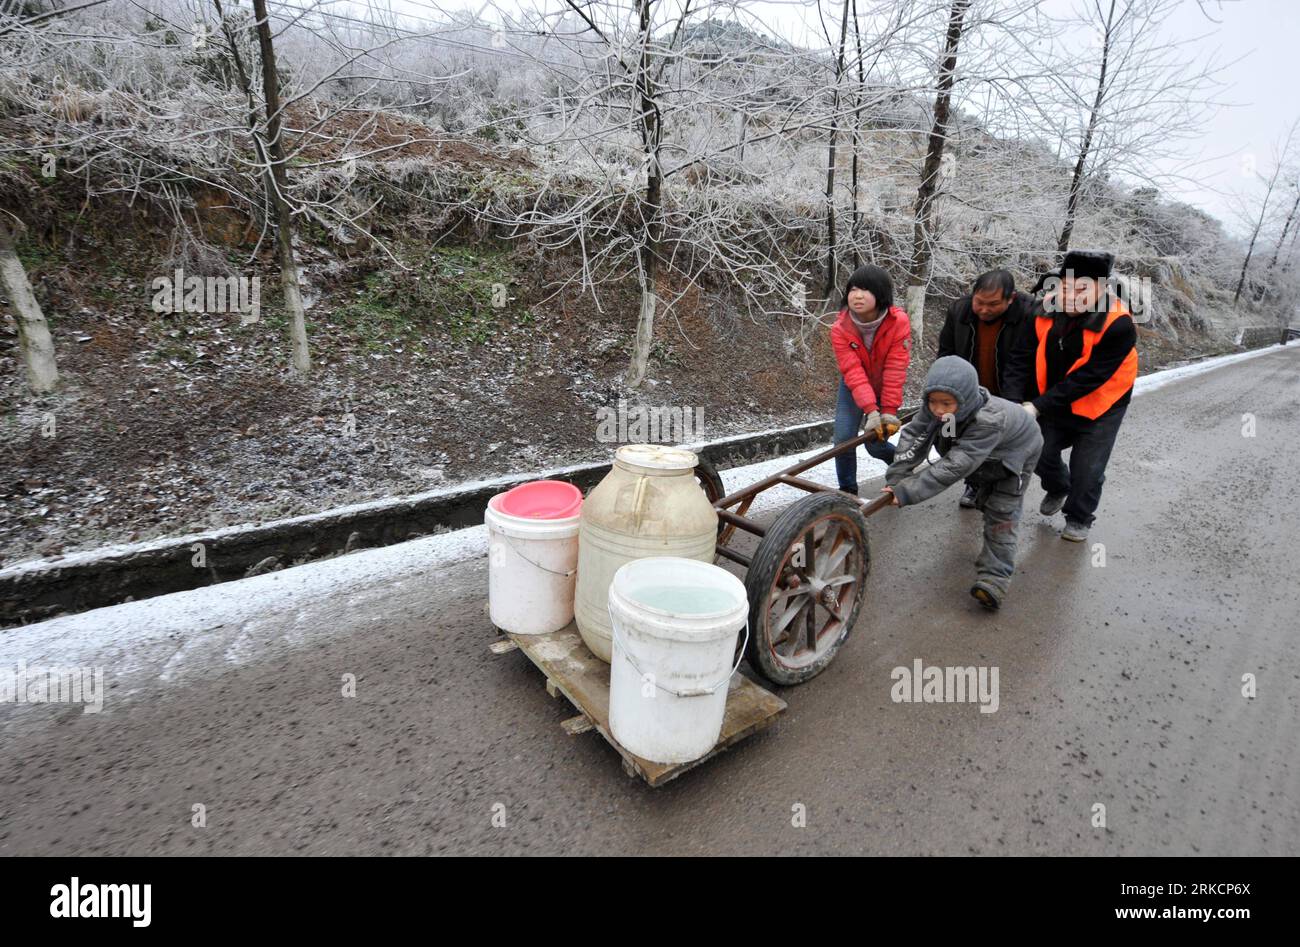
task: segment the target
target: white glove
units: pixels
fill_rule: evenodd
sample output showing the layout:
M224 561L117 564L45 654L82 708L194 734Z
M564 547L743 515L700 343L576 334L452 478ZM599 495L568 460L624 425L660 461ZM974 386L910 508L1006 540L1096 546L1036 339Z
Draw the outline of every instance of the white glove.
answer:
M1037 419L1040 413L1038 409L1031 402L1027 401L1022 403L1022 407L1032 418Z
M873 430L877 432L879 439L884 440L881 416L878 410L874 410L865 416L863 424L863 431Z

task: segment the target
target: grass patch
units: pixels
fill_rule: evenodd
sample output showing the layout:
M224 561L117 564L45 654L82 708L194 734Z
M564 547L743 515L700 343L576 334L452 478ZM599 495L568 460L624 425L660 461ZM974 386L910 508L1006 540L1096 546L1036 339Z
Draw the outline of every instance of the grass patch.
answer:
M484 345L499 331L505 317L517 322L531 322L531 314L516 304L509 293L517 278L505 251L487 248L457 246L404 254L409 269L390 268L369 274L356 298L335 310L333 321L347 328L368 350L396 341L414 341L432 336Z
M53 271L65 262L62 254L55 248L31 239L15 239L15 253L27 274L30 282L35 284L37 276Z

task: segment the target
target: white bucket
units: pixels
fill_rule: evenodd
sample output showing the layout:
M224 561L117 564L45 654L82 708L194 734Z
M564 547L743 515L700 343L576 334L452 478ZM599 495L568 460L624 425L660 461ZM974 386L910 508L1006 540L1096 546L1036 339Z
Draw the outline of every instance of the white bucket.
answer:
M573 620L578 551L579 514L561 519L536 519L513 516L499 510L500 493L489 501L484 515L489 534L489 610L492 623L502 630L519 634L546 634L563 628Z
M613 736L625 749L647 760L665 763L684 763L705 755L716 745L722 728L729 682L739 663L733 665L738 634L747 621L748 605L745 588L739 579L718 566L676 556L637 559L617 569L607 596L613 632L610 690L610 725Z

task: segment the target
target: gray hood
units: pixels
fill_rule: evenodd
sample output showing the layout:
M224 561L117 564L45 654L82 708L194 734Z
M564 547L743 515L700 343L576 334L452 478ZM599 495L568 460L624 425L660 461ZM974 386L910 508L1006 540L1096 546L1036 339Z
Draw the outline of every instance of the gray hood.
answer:
M989 397L988 392L980 386L976 368L965 359L955 355L948 355L935 360L927 374L923 390L923 398L927 398L931 392L938 391L952 395L958 401L957 421L963 422L972 417L985 405Z

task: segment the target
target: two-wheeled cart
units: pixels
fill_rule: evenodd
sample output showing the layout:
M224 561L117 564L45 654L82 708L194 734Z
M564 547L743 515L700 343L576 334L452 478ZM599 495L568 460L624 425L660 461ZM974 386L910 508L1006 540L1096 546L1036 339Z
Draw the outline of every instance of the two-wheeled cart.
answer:
M803 478L798 475L878 437L870 430L728 496L716 469L701 461L695 473L720 518L716 555L745 566L750 612L746 656L753 670L771 683L784 686L804 683L826 668L849 635L864 600L870 555L865 518L891 502L887 494L870 502ZM570 735L595 729L621 754L625 771L657 787L770 725L786 708L786 701L738 673L730 682L722 731L718 744L705 756L684 764L660 764L637 757L616 742L609 727L609 667L586 648L574 623L549 635L505 634L490 646L494 654L520 650L545 674L548 694L566 698L579 713L561 724ZM780 485L794 486L811 494L786 507L770 526L764 527L746 515L761 492ZM739 530L761 538L752 557L729 547Z

